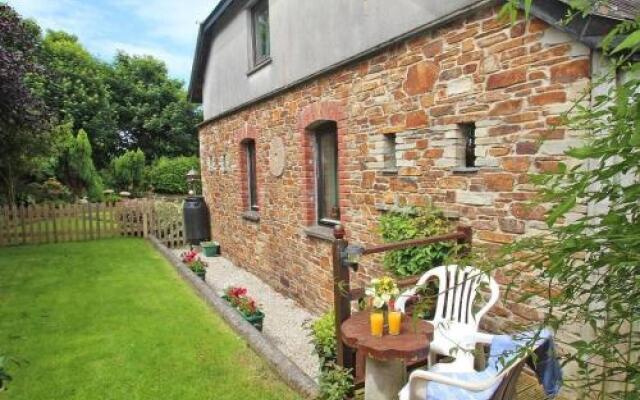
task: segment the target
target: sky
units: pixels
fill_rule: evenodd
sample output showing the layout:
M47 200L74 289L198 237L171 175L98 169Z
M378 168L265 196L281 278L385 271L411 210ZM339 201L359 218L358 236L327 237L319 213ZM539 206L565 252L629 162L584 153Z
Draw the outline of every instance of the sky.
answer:
M11 0L7 2L24 17L35 19L43 29L63 30L76 35L84 46L93 54L106 61L112 61L117 51L122 50L130 54L151 55L164 61L168 68L170 76L181 80L188 84L199 25L214 8L218 0Z

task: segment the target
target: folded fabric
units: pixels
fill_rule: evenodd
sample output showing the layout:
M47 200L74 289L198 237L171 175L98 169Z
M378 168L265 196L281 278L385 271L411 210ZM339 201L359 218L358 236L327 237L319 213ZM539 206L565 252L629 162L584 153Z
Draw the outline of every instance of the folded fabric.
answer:
M444 364L436 364L429 370L437 373L466 382L473 383L494 379L503 369L511 365L517 357L522 354L523 347L533 347L536 357L528 357L528 363L535 371L539 381L543 386L546 394L551 398L557 396L562 384L562 372L556 356L553 337L550 331L545 329L538 334L534 332L523 333L516 336L499 335L494 336L491 343L486 369L479 372L463 372L459 373L442 371ZM433 382L427 383L427 400L489 400L503 380L497 379L492 386L485 390L476 392L449 385Z
M546 394L549 398L553 398L557 396L561 388L563 380L561 366L556 354L553 336L550 331L546 330L541 331L540 338L543 342L536 348L535 353L536 357L530 359L529 362L536 374L539 381L542 385Z

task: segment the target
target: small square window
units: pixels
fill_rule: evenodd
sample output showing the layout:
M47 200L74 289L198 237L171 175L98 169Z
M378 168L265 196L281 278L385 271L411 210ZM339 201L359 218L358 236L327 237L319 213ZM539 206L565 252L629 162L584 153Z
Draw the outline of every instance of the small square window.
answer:
M397 169L396 148L396 134L392 133L392 134L384 134L383 146L384 166L384 170L393 170Z
M255 4L251 10L252 39L253 55L253 62L254 66L258 65L269 59L270 55L270 41L269 18L268 0L260 0Z
M463 162L461 166L468 168L472 168L476 167L476 156L475 152L476 148L475 137L475 123L466 123L458 125L462 134L462 138L464 145L464 149Z

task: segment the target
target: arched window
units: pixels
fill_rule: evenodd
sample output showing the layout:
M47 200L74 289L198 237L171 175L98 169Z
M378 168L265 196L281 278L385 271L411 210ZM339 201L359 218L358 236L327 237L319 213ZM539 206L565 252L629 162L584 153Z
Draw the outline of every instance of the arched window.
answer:
M311 129L315 137L316 192L317 206L317 223L324 225L335 225L340 221L338 175L337 124L333 121L323 121Z

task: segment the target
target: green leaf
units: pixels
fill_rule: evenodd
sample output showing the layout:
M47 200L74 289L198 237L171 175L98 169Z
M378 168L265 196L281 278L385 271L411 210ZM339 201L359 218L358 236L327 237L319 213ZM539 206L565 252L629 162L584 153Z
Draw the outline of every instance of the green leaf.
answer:
M576 203L576 197L572 195L557 206L553 208L551 212L548 216L546 220L548 226L553 226L557 219L564 215L574 207Z
M612 52L612 54L613 54L626 49L631 49L639 45L640 45L640 30L636 30L636 31L632 33L623 40Z

